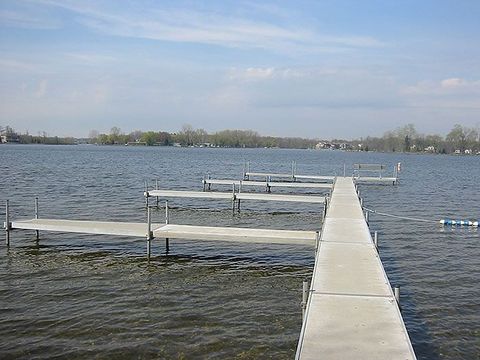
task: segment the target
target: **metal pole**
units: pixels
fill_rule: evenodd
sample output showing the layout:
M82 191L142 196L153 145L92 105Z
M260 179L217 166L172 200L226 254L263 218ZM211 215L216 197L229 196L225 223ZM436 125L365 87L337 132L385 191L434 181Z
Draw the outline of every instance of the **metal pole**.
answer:
M156 206L158 210L159 204L159 198L160 197L156 196ZM155 185L155 189L158 190L159 190L158 183L158 179L156 179Z
M35 197L35 219L38 219L39 217L39 210L38 197ZM36 240L39 240L39 230L35 230L36 238Z
M401 311L400 298L400 286L396 286L395 288L394 286L394 295L398 305L398 306Z
M378 233L376 230L374 233L374 244L377 251L378 253Z
M206 190L206 180L204 175L202 182L203 184L203 192L207 191Z
M363 209L363 198L360 198L360 204Z
M306 309L308 300L308 296L309 288L308 280L304 279L306 280L303 280L302 303L302 320L304 320L305 316Z
M318 250L320 239L320 232L318 231L316 231L315 246L315 254Z
M295 179L295 174L294 165L294 161L292 161L292 181L296 180Z
M147 240L147 259L150 260L151 250L151 242L153 235L151 229L151 210L152 209L148 208L147 213L147 232L146 236Z
M369 221L369 211L365 211L365 220L367 223L368 225Z
M168 225L169 223L169 211L168 200L166 200L165 203L165 224ZM168 255L169 251L169 238L165 238L165 246L166 252Z
M235 184L232 184L232 212L234 215L235 211L235 202L236 198L235 193Z
M328 208L329 197L327 196L326 195L324 202L324 218L326 217Z
M208 186L208 191L212 190L211 189L211 184L209 181ZM210 174L207 174L207 179L210 180Z
M10 244L10 228L11 228L9 212L9 200L6 200L6 209L5 213L6 219L5 223L6 237L6 245L9 246Z
M149 204L149 198L148 187L148 183L146 179L145 184L145 207L148 208Z

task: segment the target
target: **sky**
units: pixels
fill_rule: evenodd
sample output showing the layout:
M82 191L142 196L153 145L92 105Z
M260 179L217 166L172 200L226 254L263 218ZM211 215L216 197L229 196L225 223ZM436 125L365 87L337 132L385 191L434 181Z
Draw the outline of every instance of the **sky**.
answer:
M167 1L141 0L136 1L0 0L0 126L9 125L18 131L34 134L45 131L50 135L83 137L94 129L107 134L114 125L127 133L134 130L178 131L184 123L212 132L224 129L253 129L264 135L318 138L356 138L380 134L412 122L420 133L445 135L456 123L471 127L480 125L480 0L431 0L239 1Z

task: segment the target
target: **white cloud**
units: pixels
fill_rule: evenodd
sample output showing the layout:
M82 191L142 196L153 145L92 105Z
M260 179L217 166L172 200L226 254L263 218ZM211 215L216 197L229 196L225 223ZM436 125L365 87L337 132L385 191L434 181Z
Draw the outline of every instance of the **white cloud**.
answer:
M116 61L116 58L111 56L103 55L95 53L66 53L65 55L67 58L86 65L94 65L103 64L111 62Z
M43 0L37 0L37 3L66 9L78 15L77 21L86 27L105 34L126 37L142 38L155 40L175 42L185 42L214 45L233 48L262 49L291 54L298 52L332 52L349 50L353 48L365 48L384 46L381 41L370 36L336 36L329 34L323 34L308 28L288 25L288 21L284 21L282 16L277 15L272 21L261 20L253 20L248 17L236 16L214 12L197 11L189 9L176 8L164 9L151 9L147 12L138 10L129 12L122 12L117 6L109 7L105 3L87 2L78 3L69 1Z
M289 68L261 67L250 67L241 69L237 68L232 68L228 71L227 75L227 79L231 81L239 81L243 82L256 81L262 81L276 79L288 79L299 78L305 76L307 72L301 69Z
M472 95L480 93L480 80L468 80L460 78L449 78L439 81L421 81L413 85L407 86L400 90L403 95L431 95L435 96L450 95Z
M34 93L34 96L38 98L41 98L45 96L47 92L48 86L48 81L45 79L44 79L40 81L36 90Z
M445 79L440 82L440 84L441 88L445 88L447 89L452 88L456 88L463 85L466 85L467 83L464 79L456 78L448 78L450 79Z

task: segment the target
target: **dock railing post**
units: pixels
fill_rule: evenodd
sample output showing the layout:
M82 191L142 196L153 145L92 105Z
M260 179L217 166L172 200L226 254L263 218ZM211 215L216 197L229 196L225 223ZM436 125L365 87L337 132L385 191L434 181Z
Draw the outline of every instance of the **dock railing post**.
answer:
M320 232L318 231L316 231L315 240L315 253L317 253L319 247L320 237Z
M145 197L145 206L148 210L149 204L149 199L148 186L148 182L149 181L145 180L145 193L144 191Z
M156 207L158 210L159 206L159 198L160 197L156 196ZM159 188L158 183L158 179L156 179L155 184L155 188L158 192Z
M208 191L212 190L211 189L211 184L209 181L208 186ZM210 180L210 175L208 172L207 177L207 179Z
M400 298L400 286L396 286L395 288L394 286L394 295L398 305L398 306L401 311Z
M368 226L369 220L369 212L367 209L365 212L365 220Z
M302 320L304 320L307 306L309 289L309 283L307 279L305 279L303 280L302 299Z
M149 207L147 210L147 232L146 236L147 240L147 259L150 260L151 252L151 241L153 237L153 235L151 229L151 210Z
M376 230L374 233L374 244L377 251L378 254L378 233Z
M35 197L35 204L34 209L35 215L35 219L39 219L39 206L38 197L39 196ZM35 230L36 238L37 242L39 239L39 230Z
M168 225L169 223L169 209L168 200L166 200L165 203L165 224ZM169 252L169 238L165 238L165 248L167 255Z
M9 246L10 244L10 231L11 227L9 209L9 200L6 200L6 205L5 214L6 218L4 228L5 226L6 236L6 245Z
M235 186L236 185L232 184L232 211L233 215L235 211Z

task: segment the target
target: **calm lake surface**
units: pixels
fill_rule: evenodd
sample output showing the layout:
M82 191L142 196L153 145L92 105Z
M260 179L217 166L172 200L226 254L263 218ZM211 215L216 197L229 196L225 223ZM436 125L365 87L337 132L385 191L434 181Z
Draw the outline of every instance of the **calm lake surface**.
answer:
M145 239L69 234L41 233L41 241L36 244L33 232L12 232L10 249L0 242L0 358L72 359L111 358L154 358L293 359L300 331L302 279L311 277L314 261L313 249L305 247L217 242L170 241L170 255L165 256L164 241L156 238L153 243L153 258L149 266L145 260ZM290 172L291 161L296 160L299 174L343 175L343 163L351 170L353 163L382 163L392 167L397 161L402 163L401 183L397 186L360 185L365 206L385 213L434 220L443 218L480 219L480 157L468 157L266 149L215 149L67 146L1 145L0 150L0 216L3 225L5 200L10 198L12 219L33 217L34 196L39 195L41 217L141 222L146 220L143 193L145 180L159 179L160 188L202 190L201 178L208 172L214 178L241 178L244 161L251 161L252 171ZM391 284L401 286L403 316L418 359L480 359L480 229L446 228L434 223L415 222L374 215L370 219L370 228L379 232L381 257ZM242 202L242 213L233 215L230 202L199 199L172 199L170 217L172 223L187 224L309 230L319 229L321 208L311 205ZM164 211L160 209L153 212L154 221L164 221Z

